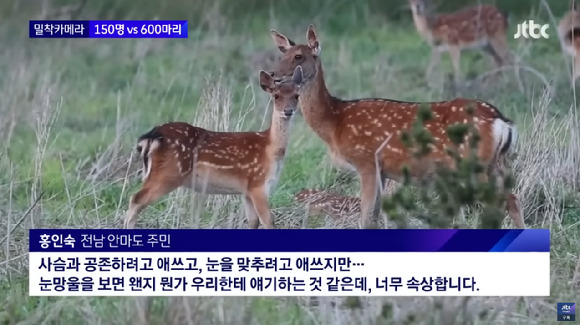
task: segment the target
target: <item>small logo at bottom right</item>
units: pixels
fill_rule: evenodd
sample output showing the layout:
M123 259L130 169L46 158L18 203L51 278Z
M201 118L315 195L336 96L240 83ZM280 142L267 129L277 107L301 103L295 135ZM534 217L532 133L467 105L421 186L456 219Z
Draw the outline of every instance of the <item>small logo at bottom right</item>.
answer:
M557 321L575 321L575 303L557 303Z

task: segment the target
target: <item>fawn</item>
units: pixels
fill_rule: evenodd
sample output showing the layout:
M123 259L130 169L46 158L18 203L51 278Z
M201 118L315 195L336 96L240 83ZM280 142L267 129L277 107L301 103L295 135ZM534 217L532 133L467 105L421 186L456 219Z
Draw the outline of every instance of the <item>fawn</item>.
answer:
M297 193L296 193L294 197L296 201L308 205L308 211L309 215L315 214L324 213L334 218L339 218L345 216L349 216L360 215L360 199L356 197L340 195L321 190L313 189L305 189Z
M456 83L461 79L460 59L462 49L479 49L491 57L497 68L513 60L508 47L506 36L508 28L507 14L500 12L496 7L489 5L480 5L472 6L450 13L437 14L430 9L428 0L408 0L411 8L415 26L419 34L431 47L431 59L426 72L426 77L429 78L435 66L439 64L441 53L447 51L450 56L454 70Z
M558 27L558 35L561 42L566 53L573 57L574 64L573 67L573 80L576 80L580 75L580 57L578 52L580 52L580 10L574 0L572 0L571 9L560 21Z
M260 221L264 228L271 229L276 228L270 214L268 199L270 193L277 183L284 161L293 118L298 102L298 91L302 78L302 67L296 67L291 81L277 84L271 76L264 71L260 71L260 85L263 90L271 94L274 104L270 128L260 132L216 132L197 127L181 122L171 122L156 127L139 138L137 148L143 161L143 188L131 198L129 207L124 223L124 228L134 228L139 213L148 205L181 186L206 194L240 194L244 196L244 206L249 228L257 229Z
M316 34L314 26L310 25L307 31L307 44L296 44L274 29L270 31L273 41L282 53L275 70L270 73L278 82L285 80L297 65L303 68L303 80L299 92L299 105L306 123L323 140L335 162L355 170L359 177L361 185L361 218L358 225L363 228L373 227L379 213L380 189L384 188L383 182L387 179L399 182L403 179L403 166L409 167L411 176L414 180L430 176L434 166L440 164L454 168L454 162L446 152L446 146L454 146L446 132L447 127L457 123L473 123L481 138L476 156L488 167L485 177L495 176L500 185L504 176L508 155L515 146L517 135L515 124L504 117L498 109L484 101L461 98L445 101L426 103L433 111L433 118L424 126L433 135L434 141L426 161L415 159L411 151L405 147L401 138L402 133L410 129L422 103L397 101L388 99L367 99L343 100L331 95L325 83L321 59L321 44ZM513 193L506 193L507 209L516 226L524 227L519 201ZM469 150L465 143L460 146L459 154L464 158ZM468 113L468 107L473 107L473 116Z
M334 218L339 218L343 215L348 217L360 215L361 211L360 202L360 198L351 196L339 195L326 190L312 189L304 189L295 194L294 198L296 201L307 205L309 215L324 213ZM380 191L384 194L394 191L399 184L392 182L386 182L385 187Z

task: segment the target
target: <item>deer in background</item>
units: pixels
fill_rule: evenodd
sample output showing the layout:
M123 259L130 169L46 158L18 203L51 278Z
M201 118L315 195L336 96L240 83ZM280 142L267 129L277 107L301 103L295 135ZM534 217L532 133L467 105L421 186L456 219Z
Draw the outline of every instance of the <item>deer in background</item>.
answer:
M479 49L491 57L497 68L512 61L512 56L508 46L506 35L508 28L507 14L500 12L496 7L489 5L480 5L472 6L450 13L437 14L431 9L429 0L408 0L412 11L413 19L416 28L421 37L431 46L431 58L426 73L428 79L435 66L439 64L441 53L447 51L450 56L454 70L456 83L462 79L460 64L461 52L465 49Z
M303 80L300 89L299 105L306 123L324 142L335 161L356 171L360 180L361 218L359 224L361 228L374 228L379 212L380 193L386 178L399 182L403 179L403 166L409 167L411 177L416 180L429 176L435 166L440 164L454 168L454 162L444 149L453 145L446 131L447 127L457 123L473 123L481 137L477 154L479 159L488 167L486 177L495 176L499 185L503 183L508 155L515 146L517 134L515 125L493 106L483 101L461 98L445 101L426 103L433 111L433 118L424 126L434 137L430 154L419 162L404 145L401 138L402 132L409 131L422 103L397 101L388 99L367 99L343 100L331 95L325 83L321 57L321 43L316 34L314 26L310 25L307 31L307 44L296 44L276 30L270 30L271 37L282 54L276 68L270 74L279 82L286 80L297 66L303 67ZM507 209L516 226L524 227L519 201L513 193L506 193ZM463 143L458 153L464 158L470 149ZM467 113L469 106L474 107L472 116Z
M571 10L560 20L558 27L558 34L560 41L563 46L565 53L573 57L573 80L575 81L580 75L580 10L574 0L571 2Z
M134 228L139 213L148 205L179 187L186 187L205 194L242 195L249 228L256 229L261 221L264 228L271 229L275 228L270 212L268 200L269 195L276 186L283 166L293 118L297 108L299 87L302 80L302 67L296 67L291 81L277 84L271 76L264 71L260 71L260 85L263 90L271 94L274 104L270 128L260 132L216 132L197 127L181 122L172 122L155 127L138 139L137 149L143 161L143 188L131 197L128 211L124 223L124 228Z

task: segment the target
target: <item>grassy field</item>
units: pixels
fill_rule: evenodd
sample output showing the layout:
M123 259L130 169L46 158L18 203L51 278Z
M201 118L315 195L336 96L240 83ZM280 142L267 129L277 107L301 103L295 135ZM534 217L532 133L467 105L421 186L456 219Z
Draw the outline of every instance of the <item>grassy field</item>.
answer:
M141 300L130 298L41 298L28 296L28 228L119 228L129 197L141 186L137 172L141 165L134 152L136 138L157 124L169 121L184 121L215 130L258 130L267 127L271 107L268 95L258 86L258 72L276 52L268 32L273 27L298 42L305 41L307 25L314 22L320 37L327 84L333 94L341 98L382 97L401 100L430 101L455 97L447 76L452 70L449 58L444 55L436 78L426 83L424 76L430 49L419 37L412 24L410 13L400 8L372 7L376 1L273 1L253 11L227 0L189 3L191 14L188 39L89 39L27 39L27 20L40 16L43 10L14 1L14 6L2 5L0 68L0 324L131 324L145 313ZM519 125L519 136L514 170L518 178L516 192L522 202L528 226L552 229L551 297L537 298L514 297L458 298L364 298L357 304L348 299L321 298L316 305L304 298L154 298L149 318L155 324L555 324L557 302L576 301L580 287L580 152L579 113L570 79L570 58L563 56L552 26L550 40L509 40L511 49L529 69L522 72L523 93L511 70L494 82L477 81L492 65L479 53L473 51L462 56L462 68L469 82L460 95L488 100ZM329 188L344 194L358 194L358 179L334 170L321 142L298 115L280 182L270 201L279 228L323 228L352 227L357 220L307 219L303 209L291 200L294 193L306 187ZM144 211L137 225L142 228L245 228L240 198L210 197L201 215L192 212L192 194L180 189ZM183 19L174 3L151 13L152 0L139 5L121 1L115 14L105 5L89 5L81 18ZM512 36L518 22L531 17L553 25L552 17L539 2L529 12L510 18ZM551 13L559 20L565 7L555 0ZM395 11L402 11L399 22L384 18ZM467 218L475 226L476 213Z

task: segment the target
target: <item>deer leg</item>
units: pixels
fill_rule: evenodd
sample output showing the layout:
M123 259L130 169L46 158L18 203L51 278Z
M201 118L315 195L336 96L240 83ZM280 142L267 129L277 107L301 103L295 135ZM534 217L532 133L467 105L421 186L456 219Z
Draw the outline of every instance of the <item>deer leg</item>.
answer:
M361 174L361 219L359 225L359 227L363 229L367 228L376 228L376 224L380 210L380 202L379 197L380 195L379 186L376 174L373 169L372 171Z
M439 64L441 55L439 51L435 48L432 48L431 57L428 65L426 71L426 78L429 80L431 76L434 68Z
M507 206L508 212L512 220L512 221L517 228L524 229L526 228L523 218L521 204L518 198L512 193L508 193L507 200Z
M129 207L124 222L124 229L132 229L134 228L140 212L147 206L153 203L165 195L176 189L180 185L175 182L167 181L154 181L150 177L145 183L140 191L131 197Z
M244 204L245 212L248 223L248 227L251 229L257 229L259 226L259 218L254 207L254 205L250 197L248 196L244 196Z
M452 63L454 71L455 79L455 83L458 84L462 79L460 67L461 50L460 47L456 46L449 46L449 53Z
M382 195L380 189L380 187L377 187L377 193L373 211L373 224L378 226L379 218L381 217L382 209ZM385 212L384 214L384 218L385 222L384 229L388 228L387 223L388 217Z
M462 224L466 224L465 209L464 205L459 208L458 216L459 222Z
M573 81L575 82L580 76L580 51L577 51L573 59L574 63L573 68L573 73L572 71L573 77Z
M503 65L504 62L502 58L496 51L493 46L489 43L483 47L483 50L491 60L494 65L495 68L498 68Z
M194 205L192 209L191 220L191 224L192 228L198 228L200 227L200 223L202 216L203 209L208 197L208 195L202 192L197 192L193 200Z
M503 207L506 208L509 215L513 222L516 227L521 229L525 229L525 225L522 214L522 210L520 202L516 195L510 191L505 193L506 205ZM496 180L496 188L501 192L499 193L504 193L504 186L503 182L504 178L504 162L498 161L492 166L490 170L490 174L495 176Z
M504 35L492 38L490 38L489 43L490 46L501 61L500 65L513 64L515 77L518 83L518 86L523 93L524 87L523 81L520 76L520 72L518 60L514 56L510 50L506 39Z
M258 216L260 221L265 229L275 229L275 226L271 216L267 195L263 189L258 189L260 190L255 190L249 193L249 197L253 204L255 210Z
M507 63L511 63L512 59L512 53L510 52L506 38L502 36L500 37L489 38L489 46L491 51L495 53L494 57L498 63L498 65L502 65Z
M499 68L505 63L503 59L494 48L491 42L489 43L483 47L483 52L488 55L487 56L490 60L493 65L494 68L497 69ZM491 75L488 81L490 80L495 81L498 74L502 74L503 76L503 73L495 71Z

